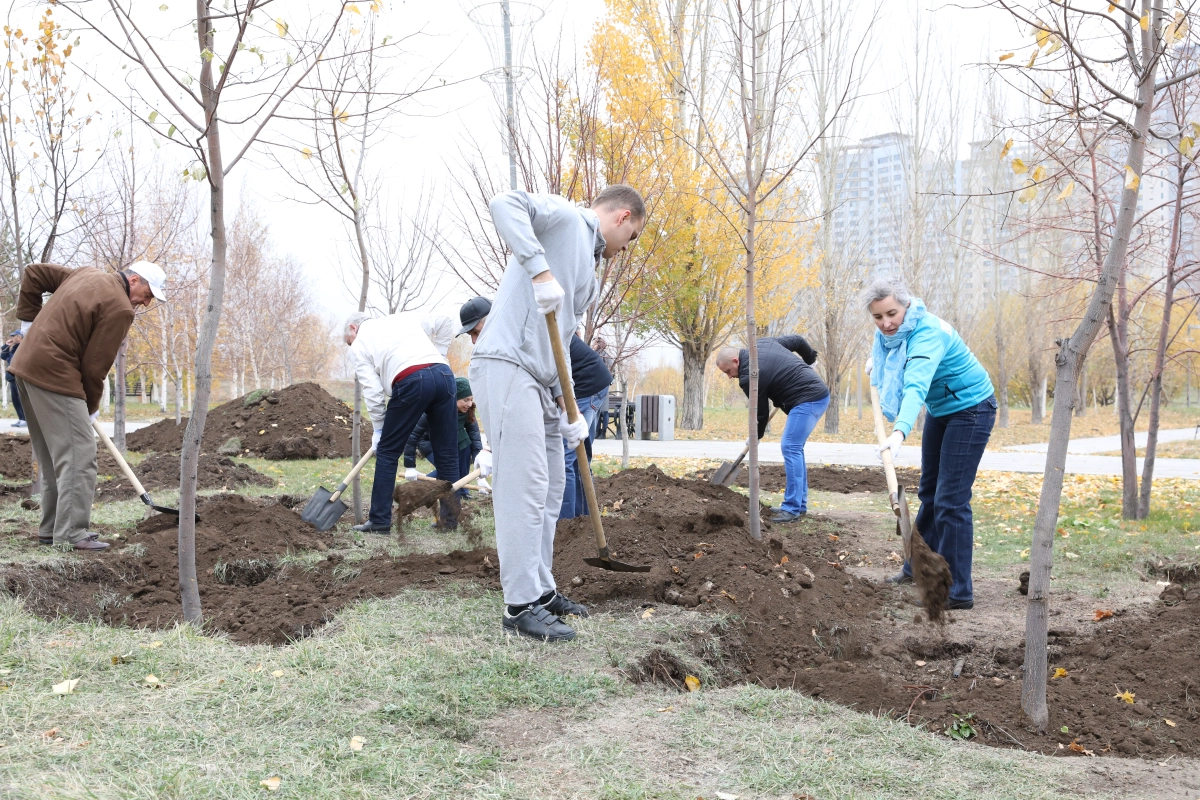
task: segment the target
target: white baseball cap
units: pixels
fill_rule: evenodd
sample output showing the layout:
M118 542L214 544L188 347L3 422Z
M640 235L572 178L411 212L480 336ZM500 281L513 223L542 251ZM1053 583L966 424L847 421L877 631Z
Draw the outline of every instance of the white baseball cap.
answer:
M146 261L139 261L128 267L129 271L138 275L146 281L156 299L163 301L167 300L165 288L166 275L163 269L154 263Z

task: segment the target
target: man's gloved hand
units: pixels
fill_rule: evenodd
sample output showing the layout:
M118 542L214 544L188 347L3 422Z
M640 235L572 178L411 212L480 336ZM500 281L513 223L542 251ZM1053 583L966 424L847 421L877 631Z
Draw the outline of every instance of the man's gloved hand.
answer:
M29 321L20 321L20 330L23 336L27 333L32 323Z
M371 449L378 451L378 448L380 441L382 433L382 428L378 428L373 431L371 442Z
M491 490L490 485L486 479L480 478L477 482L478 487L481 494L490 494Z
M90 414L90 420L93 422L98 421L99 412L100 413L98 409L97 411Z
M881 461L882 461L884 451L890 451L893 464L895 462L905 437L901 431L894 430L885 443L877 447L877 454Z
M420 480L421 474L419 471L414 468L406 468L404 475L404 479L407 481L416 481Z
M474 463L474 467L480 471L482 479L490 476L493 470L492 463L492 453L488 450L482 450L476 457Z
M535 299L540 314L545 315L551 312L557 312L561 310L565 297L565 293L561 285L552 277L549 281L532 284Z
M573 450L588 436L588 426L586 420L581 417L574 423L569 423L567 412L561 411L559 419L559 430L560 434L567 442L568 447Z

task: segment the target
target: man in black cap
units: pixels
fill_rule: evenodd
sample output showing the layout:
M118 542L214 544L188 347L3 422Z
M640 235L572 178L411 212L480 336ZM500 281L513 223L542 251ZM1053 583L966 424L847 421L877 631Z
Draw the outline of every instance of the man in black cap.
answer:
M457 335L469 334L474 345L483 329L484 322L491 311L492 303L486 298L481 296L473 298L462 305L460 309L460 320L463 325Z

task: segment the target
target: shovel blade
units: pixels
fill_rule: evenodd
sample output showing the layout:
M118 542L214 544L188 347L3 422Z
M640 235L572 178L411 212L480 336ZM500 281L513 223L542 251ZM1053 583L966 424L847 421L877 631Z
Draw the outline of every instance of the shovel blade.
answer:
M726 485L725 483L730 477L736 465L732 462L725 461L721 464L708 480L712 483L719 485Z
M311 524L319 531L327 531L333 528L341 517L349 508L340 500L330 502L333 493L321 486L303 509L301 515L302 520Z
M611 571L618 572L642 573L649 572L652 568L649 566L639 566L631 565L610 559L604 559L597 557L588 557L583 559L587 565Z

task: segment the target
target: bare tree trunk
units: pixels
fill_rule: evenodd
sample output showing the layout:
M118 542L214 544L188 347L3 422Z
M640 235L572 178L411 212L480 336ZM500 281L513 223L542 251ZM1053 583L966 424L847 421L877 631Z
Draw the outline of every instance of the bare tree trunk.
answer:
M1123 190L1110 246L1083 318L1070 338L1060 342L1057 364L1055 402L1042 487L1031 545L1030 577L1026 622L1026 642L1022 691L1022 709L1040 730L1045 732L1049 723L1049 712L1046 701L1049 594L1055 532L1058 519L1078 373L1111 305L1119 274L1124 264L1138 199L1137 188ZM1154 101L1157 58L1150 58L1138 84L1137 93L1140 104L1136 110L1126 165L1137 175L1142 175L1145 146ZM1162 14L1161 0L1156 0L1151 27L1156 31ZM1143 32L1143 51L1149 55L1150 48L1144 45L1153 38Z
M1110 304L1107 319L1116 370L1116 410L1119 422L1122 472L1122 516L1126 519L1137 519L1138 488L1136 464L1136 444L1130 386L1126 316L1114 310ZM1121 304L1120 298L1124 290L1124 279L1122 275L1118 283L1116 303Z
M1031 423L1038 425L1043 424L1045 412L1045 378L1043 371L1042 356L1031 347L1028 357L1028 381L1030 389Z
M1080 367L1077 385L1077 393L1075 411L1075 416L1080 417L1086 416L1087 410L1086 395L1088 383L1088 372L1086 358ZM1096 408L1095 397L1095 393L1093 388L1093 408Z
M177 370L173 381L175 392L174 403L175 419L177 426L182 424L183 394L183 374Z
M998 290L994 295L994 333L997 355L997 380L996 391L998 411L996 426L1002 429L1009 428L1009 405L1008 390L1009 376L1006 355L1006 348L1004 336L1002 307ZM999 280L997 267L995 281Z
M212 372L212 356L223 304L227 243L224 213L224 165L221 146L220 125L217 115L218 98L213 81L211 59L203 59L199 82L205 114L206 131L207 177L210 184L210 219L212 243L212 262L210 271L208 300L199 334L194 364L195 380L195 395L192 412L184 435L181 457L180 506L178 552L182 607L185 622L198 626L203 621L196 566L195 533L198 463L211 390ZM197 27L199 51L206 54L214 34L206 0L197 0Z
M759 498L758 421L759 368L757 344L757 328L754 305L754 294L756 199L757 188L752 188L747 199L746 225L746 325L749 360L748 425L749 435L748 440L749 532L752 540L761 541L761 519ZM747 154L747 178L751 173L750 156ZM836 395L832 404L836 406Z
M678 413L679 428L687 430L702 430L704 421L705 387L704 375L711 348L707 343L683 342L681 346L683 358L683 390L682 407Z
M857 412L859 421L863 419L863 374L864 370L855 365L856 378Z
M126 357L128 346L128 337L120 345L115 363L115 370L116 374L114 400L114 430L112 438L115 445L121 453L126 453Z

